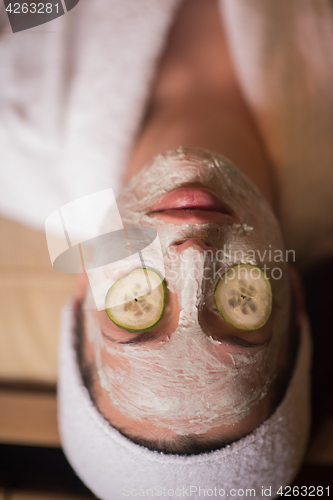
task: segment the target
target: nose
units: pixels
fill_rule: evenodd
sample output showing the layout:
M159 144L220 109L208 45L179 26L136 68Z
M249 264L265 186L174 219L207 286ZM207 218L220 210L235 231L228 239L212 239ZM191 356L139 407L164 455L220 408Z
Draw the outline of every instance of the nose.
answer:
M205 242L199 238L190 238L183 241L177 242L172 245L177 253L181 254L184 251L188 248L192 246L199 246L202 250L206 251L209 250L214 251L218 249L213 244L209 242Z

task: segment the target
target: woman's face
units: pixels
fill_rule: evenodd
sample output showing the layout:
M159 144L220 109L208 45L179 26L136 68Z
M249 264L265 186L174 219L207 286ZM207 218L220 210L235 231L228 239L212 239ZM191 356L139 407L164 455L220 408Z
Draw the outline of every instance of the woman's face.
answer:
M277 221L270 208L255 188L236 167L220 156L205 151L180 149L158 157L141 171L126 187L117 202L124 226L150 226L156 229L159 238L145 254L145 265L156 270L165 277L167 289L166 309L162 320L147 332L130 332L115 325L108 317L105 311L85 312L85 325L90 353L97 367L99 386L99 405L112 423L119 422L133 434L149 435L154 430L170 435L215 435L223 430L237 436L250 431L268 416L270 386L283 364L282 354L287 341L290 310L290 293L285 251ZM226 322L216 308L213 296L218 279L231 267L241 263L253 264L264 270L271 283L273 298L272 313L267 323L261 328L251 331L241 330ZM107 267L102 278L115 280L123 277L137 266L134 260L125 260ZM86 300L88 307L90 299L88 294Z

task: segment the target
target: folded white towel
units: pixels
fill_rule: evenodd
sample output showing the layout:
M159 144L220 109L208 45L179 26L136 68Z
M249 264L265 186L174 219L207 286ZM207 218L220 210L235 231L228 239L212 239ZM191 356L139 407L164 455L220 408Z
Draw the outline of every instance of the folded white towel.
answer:
M291 483L299 468L304 455L308 437L310 416L309 405L309 378L311 345L308 321L303 317L301 336L294 372L283 400L273 415L247 436L224 448L209 453L189 456L167 455L147 449L132 442L121 434L106 421L91 401L89 394L82 381L74 346L74 316L72 311L66 310L63 314L63 321L60 352L59 401L59 417L61 436L65 452L74 469L86 485L102 500L119 500L126 497L140 496L154 498L191 497L195 499L205 496L221 497L229 495L236 499L245 497L245 489L255 489L252 498L271 498L276 496L279 488ZM263 497L262 486L266 491Z

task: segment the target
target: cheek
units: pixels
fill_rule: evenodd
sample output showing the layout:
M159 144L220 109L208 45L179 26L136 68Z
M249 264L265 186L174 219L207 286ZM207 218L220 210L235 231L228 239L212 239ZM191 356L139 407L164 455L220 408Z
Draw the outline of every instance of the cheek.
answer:
M151 350L148 358L135 355L133 356L124 353L122 346L112 347L104 345L101 350L101 360L102 370L108 372L112 371L114 375L113 380L116 381L125 388L136 387L136 391L140 391L140 387L143 383L152 384L158 380L161 384L165 378L166 374L165 365L165 359L161 362L162 358L158 354L154 355L154 351Z
M104 344L100 351L101 368L105 373L105 371L109 372L111 368L113 373L121 373L125 376L130 374L131 369L130 364L127 360L120 356L116 349L112 349L108 347Z
M228 345L212 339L214 346L214 355L221 361L228 371L227 379L229 386L229 390L234 393L236 400L250 401L255 393L257 399L261 390L266 393L274 376L272 352L271 346L267 347L259 347L256 349L251 349L251 353L245 351L236 346Z

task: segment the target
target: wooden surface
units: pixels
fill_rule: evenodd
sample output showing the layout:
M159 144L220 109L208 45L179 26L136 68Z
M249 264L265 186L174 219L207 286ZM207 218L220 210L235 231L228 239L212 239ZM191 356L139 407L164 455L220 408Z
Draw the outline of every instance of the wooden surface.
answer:
M0 380L12 380L56 383L57 377L57 363L58 341L61 310L69 296L73 293L77 275L60 273L53 270L50 260L44 231L37 231L0 217L0 372Z
M0 390L0 443L31 445L38 446L60 446L60 440L57 423L57 403L55 394L32 391L6 390Z
M77 500L86 499L86 496L80 496L63 493L40 492L34 491L15 491L8 490L5 500Z

